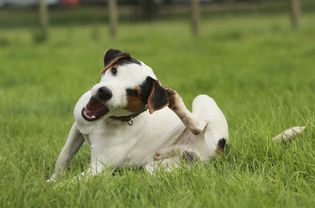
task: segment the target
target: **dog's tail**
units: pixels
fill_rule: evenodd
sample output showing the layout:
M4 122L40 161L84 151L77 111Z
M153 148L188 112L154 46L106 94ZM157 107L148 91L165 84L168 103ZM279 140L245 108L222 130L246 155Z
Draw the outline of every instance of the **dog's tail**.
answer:
M272 138L274 142L280 142L284 141L284 142L288 141L293 138L297 136L298 135L299 135L305 130L306 126L294 126L296 127L292 127L283 131L277 135Z

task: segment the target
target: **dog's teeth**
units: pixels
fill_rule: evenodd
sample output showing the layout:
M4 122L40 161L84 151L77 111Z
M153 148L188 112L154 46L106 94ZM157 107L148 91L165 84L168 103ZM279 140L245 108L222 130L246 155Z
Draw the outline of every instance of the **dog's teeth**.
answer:
M84 114L87 118L94 118L90 116L89 116L85 111Z

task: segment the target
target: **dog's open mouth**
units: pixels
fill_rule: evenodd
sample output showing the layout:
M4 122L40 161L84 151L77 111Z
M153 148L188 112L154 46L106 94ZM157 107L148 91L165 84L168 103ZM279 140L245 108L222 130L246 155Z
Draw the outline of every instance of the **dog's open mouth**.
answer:
M109 112L109 109L101 102L93 97L92 97L87 105L83 108L81 113L83 118L88 121L94 121L98 119L104 115Z

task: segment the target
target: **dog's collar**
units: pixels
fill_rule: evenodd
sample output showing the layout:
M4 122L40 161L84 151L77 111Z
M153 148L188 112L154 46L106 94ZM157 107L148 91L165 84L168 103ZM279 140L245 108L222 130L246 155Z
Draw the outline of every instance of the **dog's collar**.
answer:
M147 110L147 106L146 106L143 108L138 112L134 113L130 115L124 116L112 116L108 117L111 118L111 119L123 122L127 122L129 126L132 126L133 124L133 118L137 117L139 115Z

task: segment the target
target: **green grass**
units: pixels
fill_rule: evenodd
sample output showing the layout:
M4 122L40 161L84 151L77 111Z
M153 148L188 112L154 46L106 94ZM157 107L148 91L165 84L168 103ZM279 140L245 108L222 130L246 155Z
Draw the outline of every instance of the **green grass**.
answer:
M98 39L94 38L92 26L53 27L50 31L50 40L44 44L36 44L32 42L32 31L21 28L1 29L0 37L0 207L218 207L313 207L315 203L315 144L314 140L315 102L315 29L314 25L315 15L310 14L303 17L303 30L296 32L291 30L287 17L283 15L242 17L229 17L203 20L201 37L191 38L188 22L181 21L140 24L122 24L119 30L119 38L115 41L110 40L105 26L98 25ZM230 128L230 142L228 154L223 157L205 164L195 164L192 168L185 167L171 173L159 172L154 178L142 171L124 170L112 177L109 173L76 183L68 183L67 180L78 174L88 166L89 158L89 149L85 145L74 160L62 183L57 186L44 182L52 173L56 158L62 147L72 122L72 110L79 96L99 80L99 73L102 67L102 57L105 50L111 47L128 51L152 67L163 84L170 86L179 91L188 106L196 95L206 93L215 99L227 117ZM303 134L288 144L276 144L271 141L272 136L291 126L305 124L309 126Z

